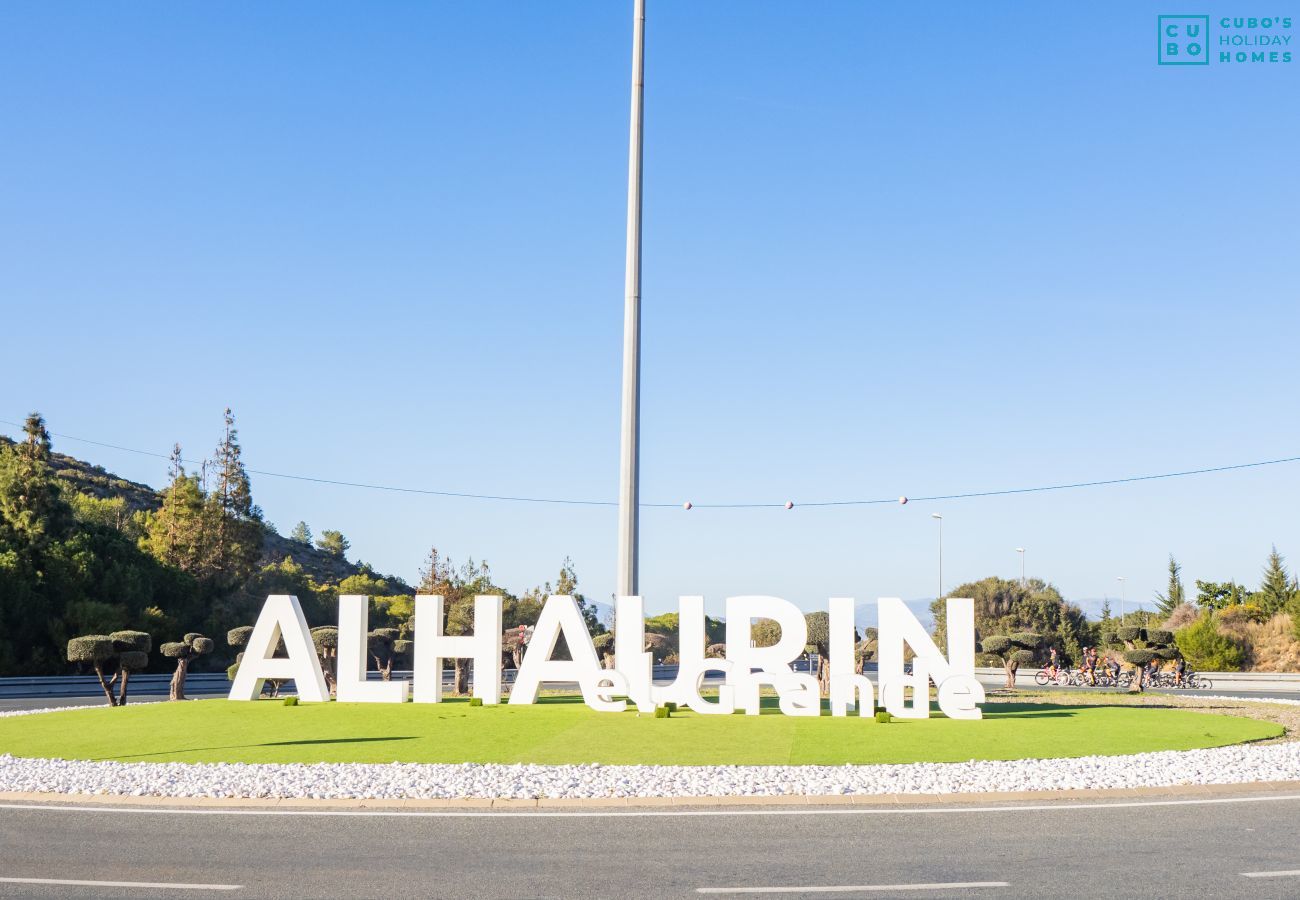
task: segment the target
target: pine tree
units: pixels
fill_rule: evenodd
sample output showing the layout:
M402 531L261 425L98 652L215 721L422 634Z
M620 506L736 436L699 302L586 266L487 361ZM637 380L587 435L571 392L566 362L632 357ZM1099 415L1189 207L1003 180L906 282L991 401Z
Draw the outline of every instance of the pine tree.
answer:
M1166 594L1156 593L1157 608L1161 616L1166 618L1173 613L1174 609L1185 602L1185 593L1181 578L1181 568L1174 556L1170 553L1168 568L1169 576Z
M312 545L313 537L311 530L305 521L299 521L290 533L289 538L294 541L308 545Z
M5 470L0 476L0 522L20 543L39 551L66 535L72 524L72 510L61 495L59 483L50 464L52 444L45 421L37 412L27 415L24 427L25 440L16 447L5 452L3 462Z
M198 477L187 474L181 456L181 446L175 443L171 456L169 468L171 483L162 492L162 506L147 517L141 546L158 560L197 577L204 575L212 557L211 551L206 542L208 535L205 519L205 499Z
M1295 596L1294 582L1285 567L1285 560L1274 544L1263 571L1263 579L1259 590L1253 596L1253 601L1258 604L1264 613L1270 616L1283 610Z
M252 574L262 543L261 511L253 504L250 481L242 462L242 454L231 408L224 410L224 432L211 464L216 481L206 500L208 527L211 537L212 558L205 573L227 584L243 581Z
M315 543L319 550L344 560L347 551L350 547L350 543L342 533L336 530L325 529Z

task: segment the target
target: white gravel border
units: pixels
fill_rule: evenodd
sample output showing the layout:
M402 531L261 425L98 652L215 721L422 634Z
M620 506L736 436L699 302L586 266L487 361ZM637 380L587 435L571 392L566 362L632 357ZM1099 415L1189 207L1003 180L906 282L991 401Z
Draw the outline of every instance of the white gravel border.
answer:
M129 763L22 758L0 754L0 791L185 798L378 799L537 799L943 794L1243 784L1264 781L1300 781L1300 741L1260 745L1238 745L1213 749L1057 759L828 766L673 766L430 764L419 763L351 764ZM0 718L96 707L91 706L7 711ZM1263 698L1259 701L1300 705L1300 701ZM1208 697L1238 701L1244 698Z

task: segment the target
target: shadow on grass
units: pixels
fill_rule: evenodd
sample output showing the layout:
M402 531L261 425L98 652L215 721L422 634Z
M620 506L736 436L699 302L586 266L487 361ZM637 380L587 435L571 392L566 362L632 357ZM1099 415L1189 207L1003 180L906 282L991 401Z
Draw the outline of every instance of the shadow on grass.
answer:
M150 757L233 749L246 749L260 747L325 745L415 740L417 736L383 736L381 737L358 737L270 742L195 748L180 748L150 753L126 754L96 758L91 761L107 761L127 759L135 760Z

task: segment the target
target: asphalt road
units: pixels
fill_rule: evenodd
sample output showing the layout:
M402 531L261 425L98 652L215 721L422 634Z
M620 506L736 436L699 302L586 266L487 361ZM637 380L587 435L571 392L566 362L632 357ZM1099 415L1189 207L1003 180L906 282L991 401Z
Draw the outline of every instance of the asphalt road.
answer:
M0 897L213 897L656 898L775 896L1051 897L1068 895L1149 900L1173 896L1286 897L1300 896L1300 795L1255 794L1212 798L964 807L683 810L530 813L309 815L280 810L267 815L133 811L91 807L84 810L0 807Z

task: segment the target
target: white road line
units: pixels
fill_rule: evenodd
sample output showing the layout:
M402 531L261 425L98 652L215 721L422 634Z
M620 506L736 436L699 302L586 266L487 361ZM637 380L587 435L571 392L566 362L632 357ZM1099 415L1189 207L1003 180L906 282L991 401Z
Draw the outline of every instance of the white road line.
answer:
M870 815L929 815L1103 810L1300 801L1300 794L1143 801L1053 803L994 806L939 806L904 808L878 807L778 808L760 809L740 808L661 810L547 810L492 811L482 810L298 809L200 808L153 806L74 805L31 803L0 803L0 809L58 812L164 815L201 815L239 816L437 818L654 818Z
M907 891L1009 887L1009 882L997 881L995 882L962 882L894 884L818 886L707 888L696 888L696 894L731 894L843 893Z
M242 885L158 882L87 880L37 878L0 877L0 883L43 885L156 889L171 890L233 891L242 889Z
M1289 877L1300 876L1300 870L1282 870L1278 871L1248 872L1240 873L1241 877L1254 878Z

